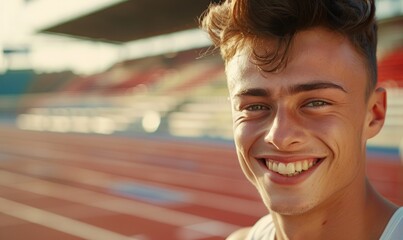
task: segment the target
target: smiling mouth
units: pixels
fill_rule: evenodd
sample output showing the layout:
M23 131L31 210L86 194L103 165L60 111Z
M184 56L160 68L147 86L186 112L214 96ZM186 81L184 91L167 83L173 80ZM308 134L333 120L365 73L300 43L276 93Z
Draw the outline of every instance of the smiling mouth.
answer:
M319 158L317 159L308 159L292 162L287 163L279 162L269 159L260 159L260 160L268 169L281 175L289 177L296 176L308 170L314 166L320 163L323 159L324 158Z

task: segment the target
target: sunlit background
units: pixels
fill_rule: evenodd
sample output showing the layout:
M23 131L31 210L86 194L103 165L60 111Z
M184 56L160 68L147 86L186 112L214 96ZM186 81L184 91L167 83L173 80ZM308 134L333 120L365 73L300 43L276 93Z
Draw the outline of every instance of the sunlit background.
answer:
M181 216L178 219L190 219L188 223L171 224L174 230L166 230L164 239L221 239L236 227L253 224L253 221L265 213L258 197L243 178L236 164L236 158L233 152L232 129L223 65L218 53L209 51L211 43L206 34L197 29L198 18L212 0L9 0L0 2L0 239L27 239L21 232L31 233L29 239L103 239L101 236L110 236L104 239L161 239L150 228L161 227L158 224L170 224L170 220L165 220L162 205L171 211L167 216ZM368 171L376 185L389 199L403 205L403 0L376 0L377 18L379 22L378 65L379 65L379 83L388 89L388 114L384 129L376 138L370 140L368 150L371 161ZM75 199L49 194L52 188L40 181L49 181L51 184L62 184L59 187L68 189L73 186L119 198L110 201L130 200L130 202L121 202L128 209L127 212L98 204L97 208L119 213L118 220L103 220L102 223L87 219L96 215L111 216L110 212L84 216L57 212L64 207L53 202L56 199L75 203ZM28 188L20 183L43 184L43 191L27 194ZM174 195L175 206L168 206L154 201ZM81 226L83 230L59 227L44 218L66 223L66 226ZM205 190L208 197L203 204L195 200ZM85 161L88 159L103 158L94 166ZM141 214L139 209L149 207L152 215ZM50 208L44 203L52 198L53 203L60 207ZM189 183L204 181L207 184L194 186ZM131 215L141 219L127 219L121 216ZM77 211L87 200L79 201L80 207L73 208ZM155 192L167 191L163 197ZM170 184L174 186L154 186L159 184ZM117 223L123 229L110 226ZM199 205L208 206L205 212ZM248 212L251 204L257 206ZM147 168L148 164L159 169ZM124 172L125 169L133 169L132 172ZM194 173L194 179L186 174ZM43 199L33 203L32 199ZM124 158L125 164L118 164ZM56 233L61 232L66 235L60 236ZM232 190L225 192L229 185ZM42 229L52 229L52 233Z
M148 22L152 17L143 19L134 17L130 18L130 12L122 13L122 20L118 15L119 5L136 8L136 1L110 0L74 1L34 0L30 1L14 0L1 2L0 41L0 71L0 82L2 101L1 108L4 118L22 129L42 131L97 133L104 134L131 131L158 132L184 136L209 136L231 139L231 131L222 64L218 56L209 56L198 59L211 44L205 33L196 28L198 14L188 19L189 23L178 23L177 28L161 29ZM377 15L380 22L379 60L380 70L380 81L391 87L398 86L402 75L402 1L377 1ZM403 120L395 117L394 102L400 103L394 88L390 93L392 108L387 124L396 125ZM158 4L145 4L140 1L138 6L144 6L144 11L148 11L150 15L159 13ZM402 134L392 134L380 142L388 141L387 145L397 146ZM144 34L129 34L140 25L147 29L157 28ZM109 17L116 25L105 25ZM145 21L134 25L129 21ZM209 1L204 1L203 8ZM176 29L180 31L169 32Z

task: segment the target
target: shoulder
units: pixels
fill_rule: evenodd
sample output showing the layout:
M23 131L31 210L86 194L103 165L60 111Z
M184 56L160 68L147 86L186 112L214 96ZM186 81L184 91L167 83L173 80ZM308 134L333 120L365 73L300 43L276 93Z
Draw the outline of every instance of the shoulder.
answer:
M394 240L401 239L401 236L403 236L403 207L400 207L394 214L388 223L380 239L383 240Z
M274 239L275 229L274 230L274 225L271 214L268 214L257 221L252 227L242 228L236 231L230 235L227 239L228 240L249 240L270 239Z
M227 237L226 240L245 240L249 233L252 227L246 227L237 230Z

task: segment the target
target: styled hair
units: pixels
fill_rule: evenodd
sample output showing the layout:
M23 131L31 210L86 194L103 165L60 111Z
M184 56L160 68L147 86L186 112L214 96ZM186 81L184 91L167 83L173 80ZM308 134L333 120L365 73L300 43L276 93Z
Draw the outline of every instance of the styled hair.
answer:
M286 66L289 51L293 38L298 32L316 27L323 27L347 37L355 49L366 63L369 79L367 86L367 94L374 89L377 81L377 63L376 56L377 34L377 26L375 20L375 9L374 0L227 0L219 4L211 4L201 17L200 25L209 35L215 47L220 49L221 55L226 63L241 49L251 45L253 50L252 58L263 71L274 72ZM265 40L275 41L275 49L264 53L258 52L254 47L258 46Z

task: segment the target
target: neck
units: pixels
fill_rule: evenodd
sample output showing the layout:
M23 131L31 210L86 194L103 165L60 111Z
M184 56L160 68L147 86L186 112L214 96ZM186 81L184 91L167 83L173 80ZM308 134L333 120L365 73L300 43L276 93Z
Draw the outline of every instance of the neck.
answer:
M393 213L398 208L384 199L374 190L367 180L360 184L365 186L348 188L332 198L306 213L291 216L283 215L273 212L272 213L276 229L276 236L277 240L290 239L352 239L379 239L379 238ZM363 190L357 193L357 189Z

